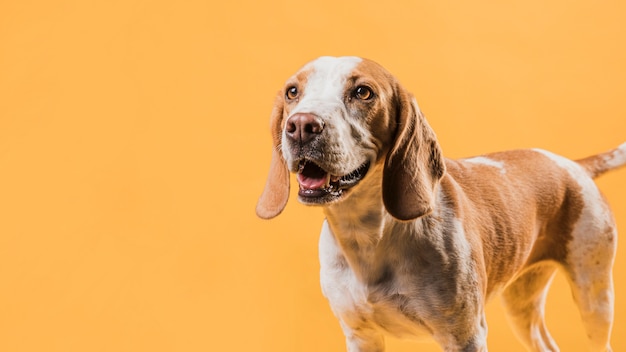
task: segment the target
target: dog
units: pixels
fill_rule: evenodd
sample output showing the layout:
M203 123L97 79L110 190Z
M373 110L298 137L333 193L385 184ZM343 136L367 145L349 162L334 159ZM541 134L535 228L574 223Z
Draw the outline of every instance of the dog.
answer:
M516 335L529 351L559 351L545 326L544 311L548 288L558 268L568 279L593 351L609 351L614 305L612 271L617 241L616 225L611 210L592 179L626 164L626 142L614 150L576 161L539 149L507 151L458 160L444 158L436 137L411 94L386 69L372 61L356 57L322 57L310 62L289 79L277 95L270 122L273 148L268 178L256 209L257 215L267 220L280 214L289 198L290 173L294 173L299 186L298 198L303 204L321 206L325 215L319 242L322 290L344 332L348 352L384 351L384 334L402 338L432 337L445 351L487 351L487 327L484 310L488 298L500 293Z

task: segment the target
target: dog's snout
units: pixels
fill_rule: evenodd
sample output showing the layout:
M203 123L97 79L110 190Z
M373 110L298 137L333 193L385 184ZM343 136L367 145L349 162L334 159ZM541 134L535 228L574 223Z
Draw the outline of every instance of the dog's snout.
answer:
M323 132L324 126L322 122L319 118L312 114L306 113L296 113L288 119L285 127L287 136L294 141L302 143L307 143L321 133Z

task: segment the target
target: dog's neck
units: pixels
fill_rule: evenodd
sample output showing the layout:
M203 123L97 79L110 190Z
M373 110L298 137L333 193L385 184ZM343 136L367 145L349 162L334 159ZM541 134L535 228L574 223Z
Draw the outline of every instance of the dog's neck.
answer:
M340 203L329 205L323 209L335 240L347 262L359 279L365 282L377 281L379 276L384 274L386 260L391 259L384 257L385 251L380 248L385 233L390 233L393 226L409 226L409 224L400 222L393 218L385 209L382 197L382 167L379 167L366 179L361 182L358 189Z
M374 175L361 184L357 192L355 192L341 202L324 208L324 212L335 237L339 241L343 248L347 248L357 246L362 249L376 245L381 238L385 220L386 212L382 201L380 176Z

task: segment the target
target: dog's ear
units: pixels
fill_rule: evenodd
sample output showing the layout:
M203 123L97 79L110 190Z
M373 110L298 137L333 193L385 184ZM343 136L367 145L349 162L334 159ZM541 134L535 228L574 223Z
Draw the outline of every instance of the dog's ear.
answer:
M395 90L395 114L397 128L393 144L387 156L383 173L383 201L388 212L395 218L405 221L417 218L432 212L436 195L435 190L439 181L445 173L445 165L440 147L434 132L425 119L418 107L414 97L397 83Z
M273 218L280 214L286 205L289 196L290 180L289 171L280 149L281 142L283 111L284 100L281 92L279 92L276 98L270 121L273 146L269 172L265 187L258 201L256 208L256 213L260 218L267 219Z

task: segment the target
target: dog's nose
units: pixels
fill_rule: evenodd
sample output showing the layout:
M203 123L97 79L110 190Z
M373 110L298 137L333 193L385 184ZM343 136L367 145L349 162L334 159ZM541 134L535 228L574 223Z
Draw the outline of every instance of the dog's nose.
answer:
M307 143L322 132L324 127L319 118L312 114L306 113L296 113L287 120L286 127L286 133L288 137L297 142L303 143Z

